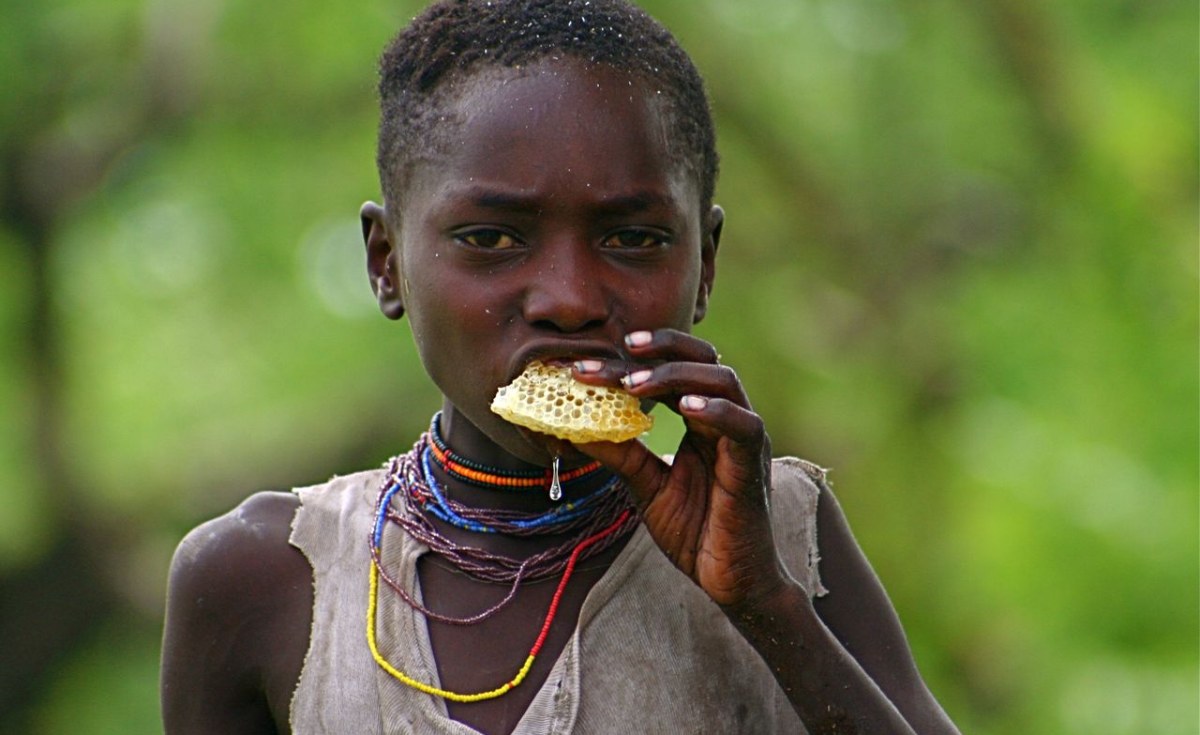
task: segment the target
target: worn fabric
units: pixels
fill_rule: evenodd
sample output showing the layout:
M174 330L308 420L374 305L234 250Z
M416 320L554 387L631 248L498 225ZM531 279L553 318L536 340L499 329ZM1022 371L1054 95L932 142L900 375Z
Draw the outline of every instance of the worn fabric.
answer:
M642 526L638 528L612 565L587 595L574 633L513 735L641 733L685 734L690 733L806 733L765 664L703 592L669 563ZM401 684L375 665L365 640L369 561L367 541L383 470L334 478L325 484L296 490L301 502L293 521L291 543L303 552L314 569L314 606L310 646L291 706L291 725L295 735L470 735L478 731L448 718L444 701ZM823 474L815 465L791 457L774 460L771 505L774 533L788 569L814 596L825 592L819 579L815 513ZM379 601L377 636L384 657L414 678L440 686L424 617L393 594L382 594ZM428 550L390 523L382 545L385 564L402 584L418 593L416 559Z

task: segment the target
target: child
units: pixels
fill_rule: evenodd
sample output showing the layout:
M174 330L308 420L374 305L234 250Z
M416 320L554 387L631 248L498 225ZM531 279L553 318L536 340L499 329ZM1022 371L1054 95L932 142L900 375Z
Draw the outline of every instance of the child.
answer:
M450 0L428 9L395 39L382 58L379 168L385 204L361 208L370 282L385 316L407 317L425 368L445 398L429 432L384 467L289 493L260 493L188 535L177 552L171 573L162 680L167 733L799 733L955 733L915 668L894 610L852 536L819 467L793 458L771 460L768 437L734 371L720 363L716 348L689 332L705 316L724 215L712 202L717 163L711 119L699 74L666 29L620 0ZM534 360L568 366L584 384L617 387L681 415L687 430L669 463L637 441L572 445L512 425L488 409L494 394Z

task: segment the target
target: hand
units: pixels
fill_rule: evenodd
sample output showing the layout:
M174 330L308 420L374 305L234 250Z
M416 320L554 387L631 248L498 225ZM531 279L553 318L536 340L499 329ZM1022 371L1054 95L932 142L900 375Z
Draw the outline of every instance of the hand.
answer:
M680 414L687 429L670 465L638 441L582 444L577 447L624 478L638 503L648 531L669 559L720 605L735 609L762 599L779 590L788 578L776 551L769 521L767 494L770 483L770 449L762 419L754 411L734 370L719 364L716 350L707 342L677 330L665 329L654 332L633 332L626 339L630 361L583 360L576 364L575 375L584 383L622 386L637 398L655 400Z

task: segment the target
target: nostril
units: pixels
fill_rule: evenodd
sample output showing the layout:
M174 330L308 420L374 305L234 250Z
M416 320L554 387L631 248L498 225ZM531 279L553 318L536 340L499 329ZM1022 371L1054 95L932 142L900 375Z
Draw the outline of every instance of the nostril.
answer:
M604 326L611 312L611 304L605 289L595 281L575 283L554 279L542 279L526 291L523 308L524 317L528 323L540 329L561 333L572 333Z
M577 333L602 328L605 323L605 319L569 320L558 319L538 319L530 322L531 326L537 329L558 333Z
M532 265L536 270L524 288L522 310L527 323L540 329L560 333L575 333L605 325L612 313L611 292L603 265L597 261L585 238L572 233L561 238L547 237L534 252Z

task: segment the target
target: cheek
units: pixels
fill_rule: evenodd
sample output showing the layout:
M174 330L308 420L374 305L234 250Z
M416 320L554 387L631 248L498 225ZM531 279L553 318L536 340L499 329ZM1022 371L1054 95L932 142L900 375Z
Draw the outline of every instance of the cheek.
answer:
M413 295L412 306L409 312L411 327L422 353L430 353L451 351L478 339L477 335L481 330L481 314L486 316L485 305L473 303L469 295L464 295L464 289L440 289L429 285Z
M692 325L696 299L697 278L684 277L642 284L634 287L630 292L624 322L628 328L647 329L670 327L684 331L688 331Z
M700 269L698 263L689 263L678 270L682 275L676 278L672 289L664 289L664 293L671 293L671 307L670 311L673 326L684 331L689 331L693 324L700 279Z
M462 365L470 364L484 371L508 336L507 321L511 308L506 308L504 290L496 283L472 274L434 267L413 269L410 296L406 304L409 323L423 363L430 374L438 374L450 369L461 370Z
M406 315L414 340L423 363L428 370L453 341L459 319L454 312L455 304L454 291L439 281L435 275L420 268L412 268L404 275L408 283L408 292L405 298Z

